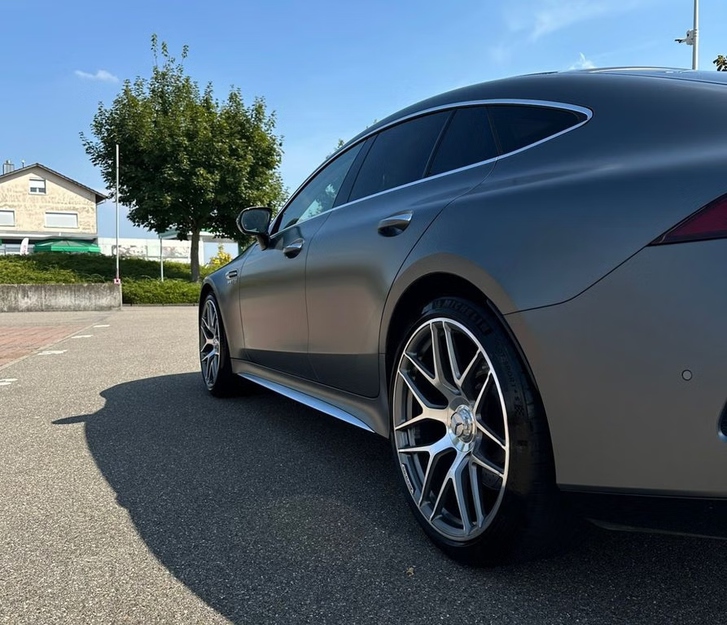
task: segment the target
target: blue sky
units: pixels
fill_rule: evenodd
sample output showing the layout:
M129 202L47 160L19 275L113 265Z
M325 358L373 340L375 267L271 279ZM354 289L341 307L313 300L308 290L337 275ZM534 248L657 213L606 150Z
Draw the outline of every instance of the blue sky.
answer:
M105 187L97 170L90 164L79 140L79 132L88 130L99 101L110 104L125 79L149 75L152 62L149 37L155 32L177 56L184 44L191 46L186 71L201 84L212 82L221 99L232 85L240 87L248 102L261 95L278 117L278 133L284 136L283 180L291 192L335 146L338 138L348 139L372 122L422 98L463 85L530 72L630 65L691 67L691 48L674 42L692 25L693 0L451 0L447 3L424 0L355 1L213 0L198 2L155 0L115 2L38 0L12 0L0 8L0 86L0 160L40 162L101 191ZM715 55L727 52L727 3L720 0L700 1L700 69L712 69ZM113 237L115 221L112 203L100 208L100 235ZM121 236L144 235L123 219Z

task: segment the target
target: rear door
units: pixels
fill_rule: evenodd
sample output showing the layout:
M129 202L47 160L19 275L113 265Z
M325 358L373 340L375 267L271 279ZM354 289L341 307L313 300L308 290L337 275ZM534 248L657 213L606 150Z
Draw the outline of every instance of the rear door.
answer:
M450 202L482 181L492 169L496 151L485 109L480 107L475 114L469 109L431 113L382 130L369 143L370 147L359 170L347 201L333 210L312 243L307 261L306 280L310 362L319 381L334 388L369 397L379 395L378 341L383 307L392 282L410 251L438 213Z

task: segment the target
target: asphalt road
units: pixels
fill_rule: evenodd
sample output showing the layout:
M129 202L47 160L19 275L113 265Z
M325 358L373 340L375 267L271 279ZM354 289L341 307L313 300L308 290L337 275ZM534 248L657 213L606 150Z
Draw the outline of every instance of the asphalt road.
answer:
M0 370L0 502L0 623L495 623L499 624L604 623L726 623L724 592L727 580L727 543L714 540L590 530L574 550L554 559L492 570L467 569L452 562L431 546L411 517L398 488L386 441L270 393L219 401L207 395L197 372L195 308L134 308L83 319L90 326L55 345L44 355L31 355Z

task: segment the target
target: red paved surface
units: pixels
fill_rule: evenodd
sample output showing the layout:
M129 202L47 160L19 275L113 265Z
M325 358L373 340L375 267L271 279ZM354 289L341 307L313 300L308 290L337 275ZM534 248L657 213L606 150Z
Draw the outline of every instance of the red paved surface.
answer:
M50 345L82 329L84 325L49 325L45 326L28 326L0 327L0 367L42 348Z

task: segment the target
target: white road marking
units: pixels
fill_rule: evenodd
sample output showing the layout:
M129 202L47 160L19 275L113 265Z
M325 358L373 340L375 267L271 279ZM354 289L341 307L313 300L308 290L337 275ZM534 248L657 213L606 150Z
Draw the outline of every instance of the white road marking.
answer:
M110 324L97 324L99 325L94 325L93 328L105 328L110 327Z
M86 334L84 335L75 335L70 338L74 339L87 338L92 338L93 336L94 335Z
M68 350L47 350L45 351L40 352L36 355L44 355L42 356L49 355L53 355L65 353Z
M12 383L18 380L14 378L7 378L5 379L0 379L0 386L8 386Z

